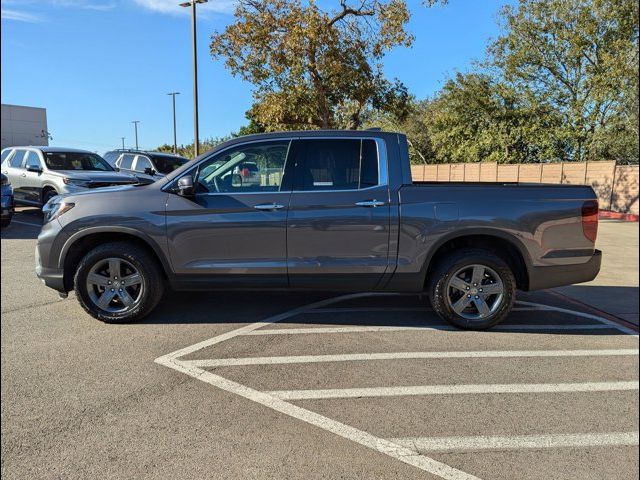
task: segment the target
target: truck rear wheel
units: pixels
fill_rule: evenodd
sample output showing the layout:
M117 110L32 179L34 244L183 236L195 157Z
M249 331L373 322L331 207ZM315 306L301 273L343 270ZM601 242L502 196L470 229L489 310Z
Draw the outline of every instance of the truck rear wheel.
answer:
M157 262L145 249L128 242L113 242L98 246L92 250L81 260L74 277L75 292L83 308L96 319L108 323L123 323L139 320L151 312L161 299L164 289L164 278Z
M516 281L510 268L504 260L491 252L481 249L465 248L451 253L439 261L427 282L427 289L434 309L438 315L448 322L461 329L480 330L489 328L503 321L511 311L515 298Z

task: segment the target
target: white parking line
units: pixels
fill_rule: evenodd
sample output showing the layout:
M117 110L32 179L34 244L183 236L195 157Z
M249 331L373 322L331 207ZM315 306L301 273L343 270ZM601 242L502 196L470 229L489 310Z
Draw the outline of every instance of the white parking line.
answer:
M575 357L598 356L632 356L640 354L638 349L597 349L595 350L555 350L511 351L476 351L444 352L403 352L356 354L292 356L257 357L212 359L184 361L184 363L198 367L217 367L288 364L338 362L384 360L429 359L460 358L513 358L524 357L528 358L545 357Z
M426 451L430 452L443 451L462 451L466 452L484 450L506 450L579 447L616 446L637 446L639 442L639 432L569 434L530 435L514 436L481 436L457 437L391 438L392 442L412 449L418 452Z
M498 384L442 385L384 387L353 388L341 389L293 390L283 390L266 392L277 398L290 401L296 400L376 397L467 394L503 394L526 393L556 393L579 392L618 391L639 390L639 381L620 381L618 382L562 383L548 384Z
M41 228L42 226L42 224L36 224L22 221L18 220L12 220L11 223L15 223L23 225L26 225L34 227Z
M261 392L203 369L197 362L207 362L207 360L179 360L184 356L242 335L257 335L260 328L305 313L312 309L321 309L331 304L352 299L373 296L393 296L398 294L364 294L346 295L304 306L228 332L157 358L156 362L226 391L231 392L269 408L323 429L344 438L382 453L446 480L480 480L474 476L447 465L415 450L416 442L422 439L384 439L293 404L277 396L288 392ZM543 391L555 392L566 391L578 392L589 391L638 390L638 382L609 382L611 383L520 385L481 385L410 387L399 387L406 389L472 389L467 393L482 393L482 389L504 389L500 393ZM578 328L612 328L636 336L634 331L592 315L554 307L526 302L518 302L527 309L557 311L597 321L598 324L579 325ZM341 391L372 393L374 389L348 389ZM424 331L437 330L432 328L399 327L404 330L419 330ZM625 437L617 437L615 432L609 441L630 441ZM398 327L375 327L375 331L387 332ZM309 328L303 333L321 333L318 328ZM336 333L344 333L344 329L331 328ZM559 327L575 329L575 326L565 324ZM402 444L404 440L413 442L410 447ZM357 331L363 331L361 327L348 327ZM550 325L535 327L548 330ZM266 334L274 334L275 330L266 330ZM245 359L228 359L234 361L248 361ZM638 354L634 350L623 354ZM294 396L297 392L309 391L288 391ZM295 360L309 357L290 357ZM288 357L274 357L277 361ZM615 351L621 355L625 349ZM388 355L374 353L369 356ZM345 355L319 357L344 357ZM328 391L316 390L315 394ZM287 333L292 330L276 330ZM560 439L555 439L556 443L561 444ZM603 350L593 355L601 355ZM577 437L572 440L578 443ZM283 359L284 363L292 363ZM582 442L588 441L583 437Z
M316 334L382 332L409 331L442 331L449 332L451 331L463 333L465 332L453 326L443 324L436 326L417 326L413 327L403 326L358 326L336 327L311 327L256 330L240 334L250 336L277 335ZM606 324L514 324L512 325L498 325L490 329L490 331L514 332L543 331L565 331L598 330L616 329L616 327Z

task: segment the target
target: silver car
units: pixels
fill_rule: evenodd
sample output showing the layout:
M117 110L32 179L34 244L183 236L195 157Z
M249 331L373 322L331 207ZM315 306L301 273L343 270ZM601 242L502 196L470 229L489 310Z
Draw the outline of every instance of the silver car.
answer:
M41 207L56 195L78 193L90 189L101 187L133 184L139 182L134 175L118 172L97 154L89 151L55 147L10 147L2 150L1 172L8 177L13 187L16 204Z

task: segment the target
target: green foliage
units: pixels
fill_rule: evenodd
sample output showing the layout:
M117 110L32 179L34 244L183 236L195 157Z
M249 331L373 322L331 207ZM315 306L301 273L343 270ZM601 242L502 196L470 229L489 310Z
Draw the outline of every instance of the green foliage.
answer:
M233 133L223 137L210 137L199 142L199 152L205 152L210 150L220 143L228 140L238 135ZM183 144L179 145L178 144L177 155L190 159L194 157L194 145L193 143L185 145ZM168 144L164 144L155 149L160 152L174 153L174 149L173 145Z
M358 128L362 122L361 115L366 108L374 108L387 111L397 110L401 113L406 107L408 96L406 89L399 81L390 82L383 77L380 61L386 52L397 45L410 46L414 38L404 28L410 17L405 0L361 0L357 1L341 0L338 9L324 10L313 1L293 0L239 0L235 13L236 21L223 31L212 36L211 52L214 57L223 57L232 73L255 85L254 104L247 114L252 123L267 131L293 129L338 128Z

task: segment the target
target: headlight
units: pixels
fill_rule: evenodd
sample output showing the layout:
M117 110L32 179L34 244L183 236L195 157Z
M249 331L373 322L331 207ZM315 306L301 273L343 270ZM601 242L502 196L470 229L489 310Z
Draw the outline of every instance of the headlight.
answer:
M72 185L82 187L88 188L90 186L91 182L92 181L87 180L68 178L70 177L63 177L63 182L68 185Z
M76 205L74 203L66 202L58 197L54 197L48 202L43 206L42 211L44 215L44 223L47 223L57 218L68 211Z

